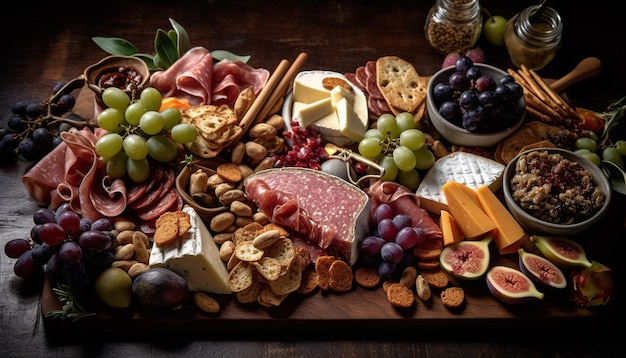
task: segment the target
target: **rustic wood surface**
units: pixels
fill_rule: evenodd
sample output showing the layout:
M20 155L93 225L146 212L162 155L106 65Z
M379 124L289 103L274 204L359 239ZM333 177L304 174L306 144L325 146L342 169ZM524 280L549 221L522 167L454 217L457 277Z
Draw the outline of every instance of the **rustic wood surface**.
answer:
M222 321L189 311L188 317L169 317L150 322L150 317L105 315L101 323L69 326L55 322L44 324L40 309L52 307L42 282L24 282L12 273L14 261L1 254L0 259L0 355L4 357L83 356L183 356L309 357L326 355L351 357L464 356L502 357L606 357L624 347L610 329L620 322L623 310L618 299L615 305L592 310L574 307L563 297L554 297L544 303L509 307L496 303L482 287L469 286L468 306L459 312L449 312L442 307L419 305L414 312L397 312L385 305L380 291L357 290L344 295L322 295L289 301L283 310L243 309L228 301ZM387 2L325 1L130 1L115 0L86 7L78 0L40 4L24 1L0 15L4 20L4 50L0 62L0 124L7 120L14 101L47 98L55 81L66 81L80 75L84 68L107 55L92 42L92 36L122 37L134 43L141 51L152 52L156 28L169 29L168 17L173 18L188 30L192 44L252 55L251 66L273 69L283 59L293 60L302 51L309 55L303 68L352 72L359 66L384 55L397 55L413 63L420 74L428 76L439 70L443 57L427 46L423 30L426 14L433 1L391 1ZM557 58L539 73L546 78L560 78L586 56L598 56L604 67L599 75L568 88L567 95L575 104L601 111L612 101L625 95L626 73L623 60L625 56L619 12L606 1L597 1L588 7L552 2L565 20L564 41ZM29 169L30 162L20 161L11 167L0 167L0 244L28 234L32 226L32 214L37 207L22 185L19 177ZM623 284L624 220L625 202L618 196L608 216L596 228L579 237L594 259L613 266L621 293ZM536 1L505 2L484 0L480 4L491 12L508 17ZM512 66L504 48L481 43L489 63L504 68Z

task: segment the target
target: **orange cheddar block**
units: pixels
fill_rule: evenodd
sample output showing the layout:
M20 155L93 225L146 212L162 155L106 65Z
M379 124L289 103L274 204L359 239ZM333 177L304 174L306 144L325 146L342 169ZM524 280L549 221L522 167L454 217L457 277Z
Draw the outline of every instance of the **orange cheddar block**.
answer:
M500 254L506 254L515 253L522 244L528 235L493 192L486 186L480 186L475 191L478 198L485 213L495 222L497 227L493 232L495 242Z
M443 245L446 246L450 245L454 243L462 241L465 238L463 233L456 222L453 216L448 212L444 210L441 210L439 223L443 236Z
M456 221L459 227L467 239L476 239L493 230L497 227L493 220L484 212L473 190L469 191L463 188L464 184L454 181L449 181L441 187L446 199L450 213Z

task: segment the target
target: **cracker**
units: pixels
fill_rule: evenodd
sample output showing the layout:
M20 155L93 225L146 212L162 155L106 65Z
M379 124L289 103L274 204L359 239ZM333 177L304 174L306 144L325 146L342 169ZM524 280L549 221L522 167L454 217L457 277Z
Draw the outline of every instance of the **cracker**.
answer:
M318 274L317 282L318 286L324 290L330 290L330 267L335 260L337 260L336 256L324 255L326 256L321 256L316 260L315 265L315 269Z
M312 262L311 254L307 248L303 247L297 247L296 250L296 254L300 256L301 260L301 263L303 270L310 266Z
M436 269L421 270L419 274L423 277L431 288L442 289L448 286L449 282L449 278L447 274L440 268L434 268Z
M379 58L376 63L376 76L377 84L384 98L391 108L397 111L404 111L414 113L416 109L424 100L426 96L426 89L420 79L419 75L412 64L396 56L385 56Z
M241 261L230 271L227 280L230 288L232 292L239 292L244 290L251 286L253 282L253 275L251 265L245 261Z
M281 271L281 264L277 259L269 257L263 257L257 261L252 263L252 264L261 275L266 279L270 281L278 279L280 275Z
M153 238L154 244L160 247L170 244L175 241L179 236L188 231L191 226L189 216L186 212L180 211L175 211L171 212L165 212L156 220L155 225L156 229ZM181 233L180 229L185 229ZM183 220L186 219L186 222Z
M299 288L302 281L302 269L300 265L291 265L285 274L272 281L269 281L269 285L274 292L278 295L285 295L295 291Z
M332 290L340 292L344 292L348 291L352 288L352 284L354 279L354 275L351 266L344 261L340 260L335 260L331 265L329 269L330 278L329 279L329 286Z
M440 239L431 239L427 240L422 244L413 248L413 254L418 261L438 260L442 250L443 245Z
M261 282L253 280L249 287L246 288L241 291L235 293L236 298L238 302L243 303L252 303L257 302L259 296L264 285Z
M362 287L370 289L376 287L380 284L381 278L376 267L362 266L357 269L354 274L356 282Z
M236 244L234 254L239 260L250 262L258 261L262 258L264 254L264 250L259 249L254 246L252 241L243 241Z
M404 285L399 283L393 283L388 287L387 292L387 297L392 306L399 308L408 308L412 306L415 300L415 296L412 290L408 288Z
M306 295L311 293L318 287L317 282L318 274L312 266L310 266L303 270L302 274L302 278L300 286L296 291L300 294Z
M286 272L296 256L296 252L293 243L289 238L282 237L273 244L273 245L265 249L266 253L266 256L276 258L280 263L282 267L282 273Z
M451 287L447 288L440 293L441 300L444 305L449 308L459 308L463 303L465 299L464 290L460 287Z
M236 243L243 241L252 241L257 235L258 230L262 229L263 227L262 225L256 222L251 223L247 224L243 227L236 229L233 233L232 237L232 241Z
M340 86L346 89L351 90L352 90L352 87L348 82L341 78L337 77L326 77L322 79L322 85L325 89L330 90L331 90L337 86Z
M238 165L233 163L225 163L217 166L216 171L217 175L225 181L231 183L235 183L241 181L243 178L242 173Z
M262 288L257 300L257 302L265 307L279 306L282 302L288 295L288 293L284 294L279 294L274 291L268 284L264 284Z
M439 260L434 259L432 260L418 260L417 263L417 267L421 268L422 269L434 269L440 267L440 263Z

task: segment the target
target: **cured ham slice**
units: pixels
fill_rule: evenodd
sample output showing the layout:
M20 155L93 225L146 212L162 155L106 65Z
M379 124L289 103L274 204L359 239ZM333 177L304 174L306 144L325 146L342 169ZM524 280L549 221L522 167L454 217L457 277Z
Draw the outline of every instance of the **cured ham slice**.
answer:
M369 192L372 214L377 206L383 203L388 203L396 214L402 213L411 216L413 227L418 227L424 230L428 239L442 239L443 236L440 228L430 216L426 210L420 207L419 202L419 198L407 188L397 183L380 180L370 186Z
M257 96L269 78L269 71L262 68L254 68L241 61L223 60L214 64L212 55L206 48L199 46L189 50L178 60L167 69L153 73L150 81L152 86L160 91L164 97L174 97L182 99L187 99L192 106L209 104L218 105L226 104L232 107L242 90L251 86Z
M55 208L66 202L70 203L71 209L84 217L94 220L103 217L113 217L121 214L126 209L126 186L121 179L111 180L105 173L104 164L95 151L95 144L99 136L106 132L98 128L93 132L85 128L80 130L75 129L62 133L64 141L50 153L42 159L22 177L22 181L26 188L39 205Z
M240 61L235 61L223 60L214 65L213 72L212 104L217 105L228 104L226 105L233 106L240 92L244 89L251 86L257 96L269 78L270 73L265 69L260 68L256 69Z
M198 46L189 50L180 58L166 70L154 72L151 76L150 83L155 88L159 90L164 97L176 97L182 99L187 99L191 105L211 104L212 75L213 69L213 58L209 51L204 47Z
M305 168L288 167L288 168L269 169L252 175L246 181L245 189L248 196L273 222L302 234L322 249L333 249L352 266L357 262L359 250L358 245L369 232L369 199L366 193L355 186L337 177L316 170Z

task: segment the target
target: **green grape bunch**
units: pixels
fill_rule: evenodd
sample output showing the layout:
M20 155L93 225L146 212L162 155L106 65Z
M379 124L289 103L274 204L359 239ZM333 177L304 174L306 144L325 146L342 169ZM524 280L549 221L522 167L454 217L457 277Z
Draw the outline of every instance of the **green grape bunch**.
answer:
M426 144L426 138L423 132L416 128L413 114L404 112L397 115L389 114L383 114L377 119L375 128L368 129L363 138L358 144L358 151L362 156L375 161L385 169L385 173L381 180L388 181L396 181L410 189L415 190L421 181L420 170L428 170L434 163L436 158L434 154Z
M623 137L617 138L611 133L611 129L617 127L620 121L626 112L626 97L622 97L621 99L614 101L608 106L606 111L596 113L597 116L604 119L605 123L602 133L596 133L590 130L587 134L576 139L573 150L576 154L589 160L596 165L600 165L602 161L609 161L613 163L623 170L625 169L626 157L626 138Z
M116 87L108 87L102 93L102 101L107 107L97 115L97 125L108 132L100 137L95 145L95 150L105 163L106 173L112 178L120 178L126 175L134 182L140 183L146 180L150 172L150 159L163 163L172 162L178 155L178 144L191 143L198 135L197 128L191 124L181 122L181 114L179 109L169 107L161 111L162 95L158 90L152 87L145 88L140 94L138 99L132 99L122 90Z

